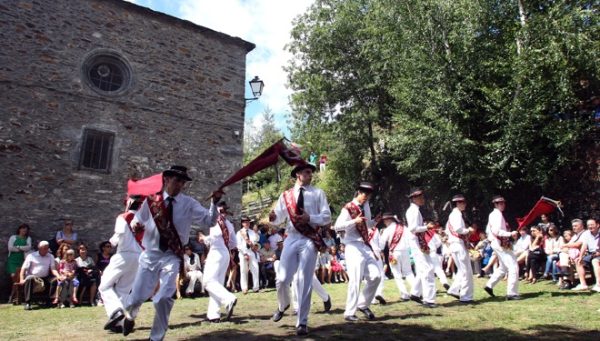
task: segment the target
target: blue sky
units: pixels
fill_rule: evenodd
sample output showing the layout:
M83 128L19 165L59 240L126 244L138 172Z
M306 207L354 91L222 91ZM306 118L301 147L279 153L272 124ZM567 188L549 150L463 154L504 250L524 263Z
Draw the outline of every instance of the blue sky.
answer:
M292 19L301 14L309 7L314 0L132 0L126 0L142 6L180 18L191 21L199 25L233 36L238 37L256 44L256 48L247 55L246 82L246 97L252 97L248 81L258 75L265 83L263 94L260 99L246 104L246 133L253 131L262 124L262 113L268 108L274 113L277 127L289 136L289 130L287 126L287 118L290 112L289 99L291 92L286 86L286 74L282 68L292 56L284 50L284 45L289 42L292 25Z

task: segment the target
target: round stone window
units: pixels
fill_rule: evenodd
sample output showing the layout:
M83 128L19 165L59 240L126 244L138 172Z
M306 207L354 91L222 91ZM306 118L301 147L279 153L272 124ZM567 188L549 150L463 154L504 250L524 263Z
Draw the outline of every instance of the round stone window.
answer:
M126 91L130 86L132 82L132 72L128 62L120 54L115 51L109 50L97 50L88 55L84 61L82 70L85 81L93 90L99 93L111 95L119 95Z

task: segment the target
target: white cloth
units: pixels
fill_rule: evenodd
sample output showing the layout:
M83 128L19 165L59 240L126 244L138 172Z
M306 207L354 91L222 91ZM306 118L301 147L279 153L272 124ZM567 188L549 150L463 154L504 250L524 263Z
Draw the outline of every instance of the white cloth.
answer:
M474 283L473 282L473 274L470 257L464 241L458 237L453 235L450 229L450 225L455 234L462 235L467 235L469 231L465 223L461 212L458 208L454 208L450 215L446 228L446 233L450 246L451 253L457 268L457 271L452 284L447 292L454 295L458 295L461 301L468 301L473 300Z
M315 275L313 275L312 282L313 293L314 292L320 297L323 302L325 302L329 299L329 295L319 281ZM297 281L297 277L295 275L291 285L292 301L293 310L297 311L298 309Z
M355 224L348 210L344 207L341 211L337 219L333 228L337 232L345 232L343 234L342 243L347 244L351 242L357 241L364 242L368 243L368 240L364 241L361 235L357 229ZM367 227L371 227L375 224L371 219L371 213L368 200L363 205L364 216ZM360 206L356 198L351 201L356 205Z
M195 253L191 253L194 258L194 264L191 264L191 256L186 255L185 253L183 257L184 261L184 269L186 274L186 278L190 280L186 289L186 293L190 294L194 292L196 282L202 282L203 274L201 270L200 256Z
M369 307L374 298L381 279L381 270L370 248L363 241L354 241L346 244L346 249L345 254L347 262L348 288L346 306L344 316L354 316L358 307L362 309ZM360 289L360 285L363 278L367 282L361 293Z
M498 239L496 236L503 237L511 237L511 232L507 231L507 225L503 215L499 209L495 208L489 215L488 224L488 238L491 242L491 246L498 258L498 266L495 268L493 273L486 286L493 288L508 272L507 287L507 295L518 295L518 275L519 271L518 266L514 252L512 250L502 248Z
M278 233L272 234L274 235L269 236L268 240L270 244L272 250L274 250L277 248L277 244L279 241L283 241L283 237Z
M41 256L38 251L29 254L25 259L22 268L26 269L25 273L25 277L30 276L34 276L42 278L47 277L52 271L56 271L56 266L55 261L51 253L49 251L45 256Z
M227 247L225 244L220 226L217 224L210 228L209 235L205 239L210 247L205 263L203 283L203 287L209 293L209 301L207 311L207 319L216 319L220 318L220 311L221 307L234 301L236 297L224 287L225 278L230 260L230 249L237 248L237 241L233 225L227 220L225 221L229 234L229 242Z
M312 290L312 278L314 274L317 255L317 251L312 240L305 237L296 230L291 222L284 198L282 193L274 209L276 217L272 224L279 225L287 221L287 237L284 241L284 247L280 257L280 262L276 282L279 310L283 311L290 303L290 285L297 272L298 279L297 289L299 296L299 303L297 319L297 325L307 325L308 315L310 308L310 298ZM331 214L325 194L322 190L309 185L304 187L304 211L310 216L309 225L315 228L329 224L331 220ZM300 186L296 183L293 189L294 196L297 201Z
M513 247L513 252L516 254L520 254L528 250L531 243L531 236L527 234L520 236L514 244Z
M414 233L424 232L427 231L427 226L423 224L423 219L418 207L415 203L411 203L406 213L407 228L404 233L410 233L409 245L410 245L413 258L415 263L416 277L412 291L413 295L418 296L422 294L424 303L435 303L436 290L435 283L435 275L434 261L431 256L436 256L433 249L430 254L423 253L419 247L417 237Z
M600 237L600 231L595 234L597 235L593 235L590 230L585 230L582 235L581 238L582 243L587 245L587 252L593 253L597 251Z
M123 309L133 285L138 267L138 262L139 256L142 250L135 238L126 220L121 215L116 218L114 233L110 240L111 244L117 247L117 252L112 256L108 265L103 272L100 285L98 289L102 298L106 312L109 317L118 309ZM133 210L129 212L135 213Z

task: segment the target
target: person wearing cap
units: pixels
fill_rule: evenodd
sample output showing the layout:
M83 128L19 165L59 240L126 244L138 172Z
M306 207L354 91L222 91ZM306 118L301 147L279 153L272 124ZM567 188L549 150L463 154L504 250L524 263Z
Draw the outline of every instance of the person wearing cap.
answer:
M49 292L50 282L53 276L58 278L59 274L57 270L55 261L52 255L49 251L49 243L46 241L41 241L38 245L38 251L29 254L25 259L20 272L20 284L22 284L24 288L24 296L25 310L31 310L31 300L35 287L43 286L45 292Z
M410 284L411 288L414 287L415 277L411 267L410 258L410 254L409 235L406 231L406 227L400 223L397 217L390 212L385 212L382 217L383 222L386 227L383 231L381 236L382 250L387 244L389 252L389 262L390 268L401 296L401 301L409 301L410 295L404 283L404 279Z
M514 238L518 235L517 231L508 231L508 225L503 215L506 206L505 199L501 196L494 196L492 200L494 207L493 211L490 213L487 226L488 234L488 238L491 242L491 246L498 258L498 264L484 289L490 296L494 297L493 288L508 272L507 285L507 300L516 300L520 299L518 291L518 279L519 271L516 257L512 250L510 239Z
M473 280L473 273L469 253L467 247L469 233L475 233L474 228L466 226L463 214L467 206L465 198L462 194L457 194L452 199L453 209L449 216L445 231L450 245L451 254L457 268L457 271L452 284L446 293L460 300L461 303L471 303L473 300L473 293L474 289Z
M319 234L320 227L329 224L331 220L331 214L325 193L321 190L311 185L313 173L316 169L314 165L306 163L295 166L290 175L295 179L295 186L281 194L274 208L269 215L269 219L273 225L279 225L286 222L287 237L285 238L277 273L276 283L278 302L278 308L271 319L276 322L280 320L291 303L290 296L290 285L294 276L298 273L298 311L296 325L296 335L304 335L308 334L307 322L310 309L312 288L312 279L314 275L318 249L324 247L323 241Z
M411 299L428 307L432 308L436 307L435 301L436 293L434 270L434 265L430 254L431 250L429 244L433 236L433 231L436 225L431 222L425 224L419 208L425 204L424 193L422 189L416 188L411 191L408 197L410 201L410 205L405 214L406 217L407 227L404 232L408 238L412 256L414 260L416 275L414 285L411 290Z
M163 181L163 187L162 191L146 199L141 208L136 214L134 227L138 230L144 228L144 233L142 244L145 249L140 256L138 270L124 312L123 335L128 335L133 329L135 319L143 302L152 297L155 310L154 320L150 334L151 340L162 340L166 334L170 313L174 303L173 297L176 291L176 278L182 269L183 245L188 244L192 223L202 228L213 226L217 221L218 215L216 204L220 199L223 193L219 191L212 193L212 201L209 209L205 208L195 199L182 193L185 183L192 180L187 173L187 168L183 166L173 166L162 173ZM159 282L161 287L152 295Z
M104 303L104 307L109 319L104 325L104 329L120 333L122 329L124 314L124 305L132 287L138 267L138 258L142 251L141 240L143 235L143 231L134 232L131 224L136 212L145 198L138 195L131 195L126 202L126 210L116 218L115 226L113 235L109 240L112 247L116 247L116 253L112 256L108 265L103 272L100 285L98 289Z
M377 263L379 257L369 243L369 228L375 225L372 219L368 200L373 192L373 185L367 182L363 182L358 186L356 194L352 201L344 205L333 227L336 232L345 231L342 242L346 248L346 254L347 273L349 279L346 306L344 314L344 319L349 322L357 322L356 311L358 310L364 314L368 320L373 320L375 316L369 307L374 298L381 279L381 271ZM360 285L363 279L367 282L362 292L360 292Z
M252 276L253 288L251 289L255 292L259 292L259 270L258 259L253 255L252 246L259 241L259 236L250 228L251 222L250 218L246 216L242 216L241 221L241 228L237 233L237 244L239 253L240 265L240 284L243 294L248 294L248 273L251 272Z
M235 250L238 247L233 224L226 218L227 210L227 205L223 202L219 204L219 217L216 224L210 228L209 235L200 237L209 248L209 251L205 262L203 283L203 287L209 295L209 301L207 311L207 319L211 322L220 322L220 311L222 306L226 306L226 320L230 319L237 301L237 297L227 290L224 285L225 279L230 262L231 250Z

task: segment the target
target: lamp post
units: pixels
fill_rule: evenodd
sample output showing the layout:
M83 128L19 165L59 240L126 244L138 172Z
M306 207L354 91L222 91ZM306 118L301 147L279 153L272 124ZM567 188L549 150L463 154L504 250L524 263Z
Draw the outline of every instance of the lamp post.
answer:
M249 83L252 93L254 97L250 98L245 98L246 103L256 100L262 95L262 93L264 86L264 81L260 80L258 76L256 76L251 80L250 79Z

